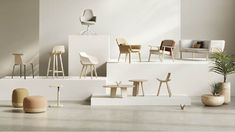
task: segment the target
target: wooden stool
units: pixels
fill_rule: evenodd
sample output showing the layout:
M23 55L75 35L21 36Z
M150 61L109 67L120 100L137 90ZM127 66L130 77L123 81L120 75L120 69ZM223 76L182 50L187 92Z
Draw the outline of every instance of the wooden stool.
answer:
M56 76L58 76L58 73L62 73L62 74L64 78L64 71L62 58L62 54L65 53L65 49L64 46L55 46L50 54L49 61L48 60L47 76L48 77L50 72L52 72L53 77ZM50 69L51 65L51 61L53 60L52 69ZM61 70L59 70L59 61L60 63Z
M157 96L159 96L161 87L162 85L162 83L166 83L167 88L169 96L170 98L172 95L168 82L172 79L170 79L171 73L168 73L168 74L165 80L157 79L160 83L159 88L157 94Z
M136 79L138 80L130 80L128 81L133 82L134 88L133 86L133 91L132 95L135 96L137 96L139 92L140 85L141 85L142 91L142 95L144 96L143 82L147 81L148 80L144 80L138 79L140 80Z

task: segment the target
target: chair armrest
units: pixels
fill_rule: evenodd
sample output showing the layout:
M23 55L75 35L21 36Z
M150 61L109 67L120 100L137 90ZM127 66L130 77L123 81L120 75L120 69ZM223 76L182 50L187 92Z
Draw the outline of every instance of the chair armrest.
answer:
M161 46L164 48L169 48L173 49L175 47L169 46Z
M149 45L150 49L155 49L159 50L160 48L160 46L155 46Z

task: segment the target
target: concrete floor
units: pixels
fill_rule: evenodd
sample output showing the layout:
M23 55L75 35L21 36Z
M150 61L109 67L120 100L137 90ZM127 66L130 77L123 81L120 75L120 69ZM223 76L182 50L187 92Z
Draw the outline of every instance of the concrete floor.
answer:
M10 101L0 102L0 131L12 131L16 130L27 131L54 131L58 130L63 131L165 131L163 130L172 131L235 131L235 98L233 98L233 103L219 107L204 107L200 102L200 98L194 98L192 106L187 106L183 112L180 107L168 106L117 106L113 107L107 106L92 107L88 105L77 102L63 102L65 108L48 108L47 113L31 114L23 113L22 109L11 108Z

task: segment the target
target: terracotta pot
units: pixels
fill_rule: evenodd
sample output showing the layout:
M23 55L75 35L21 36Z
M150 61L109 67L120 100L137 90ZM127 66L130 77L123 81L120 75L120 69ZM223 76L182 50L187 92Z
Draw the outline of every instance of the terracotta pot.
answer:
M223 105L224 101L224 96L220 95L220 96L206 95L202 95L201 98L202 103L207 106L219 106Z
M221 90L219 94L224 96L225 100L224 104L227 104L231 102L231 83L229 82L225 82L227 83L221 83Z

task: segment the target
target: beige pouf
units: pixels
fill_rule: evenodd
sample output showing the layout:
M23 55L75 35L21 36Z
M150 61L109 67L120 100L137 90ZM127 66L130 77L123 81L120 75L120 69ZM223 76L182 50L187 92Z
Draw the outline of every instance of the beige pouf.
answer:
M219 106L223 105L224 101L224 96L220 95L220 96L206 95L202 95L201 98L202 103L206 106Z
M14 107L18 108L23 107L23 102L24 98L28 96L28 90L24 88L16 88L18 89L14 89L12 93L12 103L13 107Z
M27 96L29 97L25 97L23 103L23 108L25 112L29 113L33 113L46 112L47 108L48 105L47 100L45 97L41 96Z

